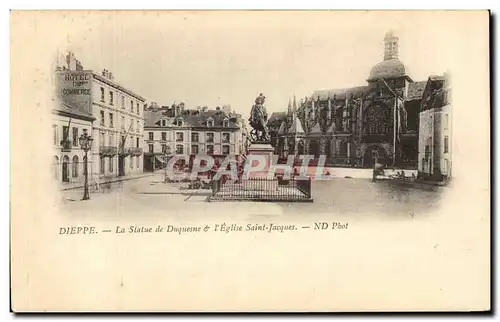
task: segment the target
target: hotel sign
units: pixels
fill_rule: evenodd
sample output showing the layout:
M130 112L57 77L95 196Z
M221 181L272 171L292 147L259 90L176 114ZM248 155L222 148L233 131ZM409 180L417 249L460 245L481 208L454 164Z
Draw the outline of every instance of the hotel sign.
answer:
M58 95L62 102L67 104L71 107L77 108L88 113L91 113L92 96L92 80L93 76L91 71L68 71L66 70L58 72Z

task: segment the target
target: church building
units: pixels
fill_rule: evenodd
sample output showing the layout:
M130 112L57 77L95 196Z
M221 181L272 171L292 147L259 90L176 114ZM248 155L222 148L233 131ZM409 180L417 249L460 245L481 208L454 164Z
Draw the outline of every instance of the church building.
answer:
M279 155L284 156L292 154L308 154L317 156L325 155L327 166L372 167L377 162L390 166L394 165L407 168L417 168L418 152L418 137L420 102L428 80L415 82L406 72L405 67L398 57L399 38L389 31L384 38L385 45L383 61L373 66L366 80L366 85L350 88L316 91L298 102L295 97L289 102L287 112L273 113L268 121L272 144Z

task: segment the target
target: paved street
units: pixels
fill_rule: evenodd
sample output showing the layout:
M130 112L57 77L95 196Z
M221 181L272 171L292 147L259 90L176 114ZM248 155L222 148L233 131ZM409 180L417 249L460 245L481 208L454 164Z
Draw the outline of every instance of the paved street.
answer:
M214 216L220 219L262 218L268 216L276 218L302 218L306 216L325 216L334 215L335 217L352 218L380 216L390 218L400 218L405 219L416 215L425 216L439 201L443 188L431 187L423 189L396 187L387 182L372 183L368 178L334 178L330 180L316 181L312 183L314 203L272 203L250 202L206 202L211 190L190 190L182 189L183 183L163 183L163 174L157 173L146 177L113 184L97 192L91 192L91 200L81 201L83 193L82 189L66 191L62 192L60 211L81 223L99 220L129 223L134 220L141 220L141 222L156 221L162 218L166 218L184 221L202 220Z

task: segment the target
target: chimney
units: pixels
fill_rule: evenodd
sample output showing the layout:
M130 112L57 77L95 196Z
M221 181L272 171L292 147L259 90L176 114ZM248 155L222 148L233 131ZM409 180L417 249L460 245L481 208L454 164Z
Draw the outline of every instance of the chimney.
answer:
M78 60L76 60L76 66L75 70L80 71L84 70L83 69L83 67L80 61Z
M225 114L230 115L232 113L231 106L232 105L227 104L223 106L222 109Z
M77 61L74 53L73 52L69 52L66 57L66 61L68 69L73 71L76 70L77 70Z

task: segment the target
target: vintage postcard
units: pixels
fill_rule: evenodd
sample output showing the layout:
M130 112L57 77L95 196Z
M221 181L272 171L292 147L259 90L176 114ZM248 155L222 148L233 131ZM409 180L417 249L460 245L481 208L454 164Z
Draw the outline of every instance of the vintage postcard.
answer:
M489 11L11 11L11 283L12 311L19 312L336 312L490 311L490 148Z

